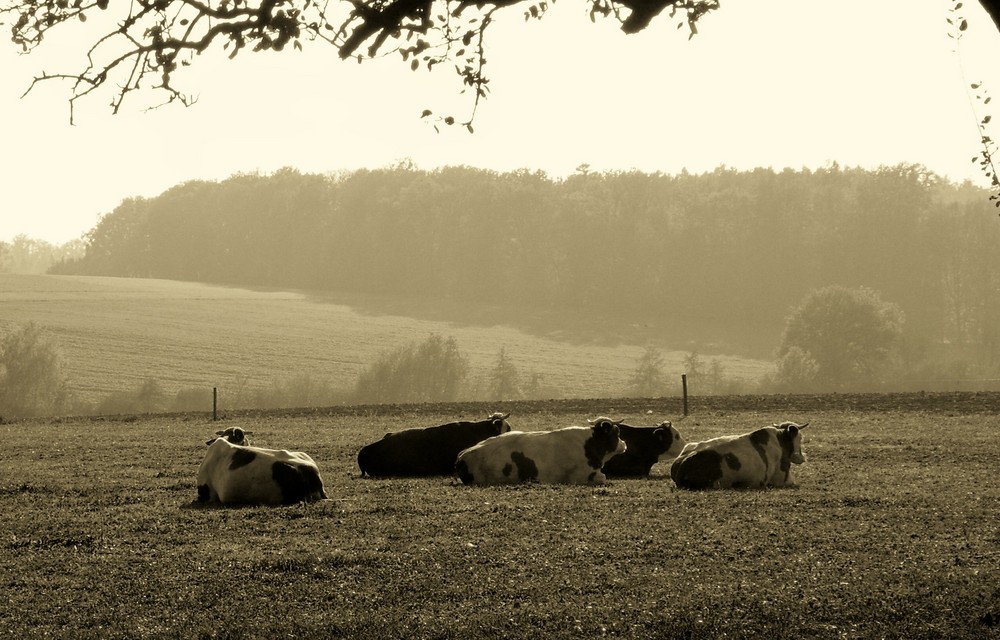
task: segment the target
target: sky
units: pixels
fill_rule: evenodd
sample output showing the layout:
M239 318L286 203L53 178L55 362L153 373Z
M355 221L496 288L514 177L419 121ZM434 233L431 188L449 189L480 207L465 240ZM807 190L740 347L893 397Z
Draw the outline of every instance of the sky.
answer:
M613 20L590 21L586 2L559 0L540 21L525 22L516 7L494 24L486 42L491 94L479 107L472 134L460 127L434 128L419 116L424 109L462 116L470 106L450 68L414 72L397 56L359 63L340 60L330 45L308 42L302 51L243 53L230 61L222 51L201 55L174 84L199 98L193 107L172 105L148 112L144 107L157 96L134 100L112 116L106 93L77 103L74 126L69 124L68 85L49 81L21 97L37 73L78 70L88 43L73 34L61 40L57 31L32 55L20 55L10 41L0 42L0 120L4 151L0 156L0 242L21 234L58 244L81 237L126 197L154 197L174 185L192 179L221 180L237 172L269 173L286 166L313 173L383 167L407 160L424 169L458 164L500 170L531 169L561 178L585 163L594 171L703 172L719 167L819 168L835 163L866 168L916 162L954 181L988 182L972 159L980 150L971 83L978 82L1000 99L1000 36L977 2L966 2L963 12L971 24L957 45L948 35L949 0L751 0L723 3L721 9L703 18L695 38L664 14L638 35L625 35Z

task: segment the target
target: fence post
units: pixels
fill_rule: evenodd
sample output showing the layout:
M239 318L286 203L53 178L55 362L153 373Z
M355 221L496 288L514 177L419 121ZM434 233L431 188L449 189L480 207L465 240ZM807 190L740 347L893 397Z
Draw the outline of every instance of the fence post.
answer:
M683 416L688 416L688 395L687 374L682 374L682 381L683 403Z
M213 421L218 421L217 410L217 398L218 396L217 391L217 387L213 387Z

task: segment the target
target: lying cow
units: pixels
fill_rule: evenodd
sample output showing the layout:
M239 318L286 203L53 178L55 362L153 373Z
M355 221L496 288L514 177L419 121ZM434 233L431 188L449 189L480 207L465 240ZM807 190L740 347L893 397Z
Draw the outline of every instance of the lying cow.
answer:
M671 467L671 476L677 487L687 489L730 488L739 487L792 486L790 475L791 464L803 464L806 459L801 449L801 431L808 423L801 425L791 422L783 422L745 434L725 436L686 445Z
M461 421L423 428L415 428L387 434L380 440L363 447L358 455L358 463L362 476L421 476L448 475L453 474L457 457L460 452L488 438L509 432L512 428L506 421L510 414L492 413L486 420L475 422Z
M633 477L648 476L654 463L673 459L680 453L686 442L671 422L665 421L656 427L640 427L630 426L620 421L615 423L618 427L620 437L627 445L626 451L609 459L601 470L606 476L619 477ZM601 420L609 420L607 417L587 421L591 424Z
M211 445L217 438L225 438L231 443L237 445L246 446L250 444L248 436L253 434L253 432L243 430L237 427L229 427L229 428L215 432L216 438L212 438L205 443Z
M601 469L610 457L626 451L626 443L619 438L619 426L609 419L598 419L591 427L574 426L552 431L524 432L514 431L488 439L459 453L455 469L463 483L482 485L510 484L528 482L575 484L601 484L606 479Z
M238 428L233 428L232 432L210 441L206 456L199 470L197 480L198 500L202 502L218 502L224 504L260 504L271 505L286 504L323 499L327 498L317 466L309 454L238 445L232 442L245 441L245 432Z

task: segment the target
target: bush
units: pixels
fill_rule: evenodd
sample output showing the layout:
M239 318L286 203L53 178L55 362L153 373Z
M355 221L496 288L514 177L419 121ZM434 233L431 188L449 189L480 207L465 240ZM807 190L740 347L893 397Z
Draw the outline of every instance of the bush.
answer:
M468 374L469 367L467 358L461 353L454 338L444 339L433 333L426 341L417 345L411 345L386 353L359 375L355 390L354 401L360 403L421 402L453 401L457 399Z
M10 417L27 417L55 415L65 411L71 403L71 397L62 368L60 355L54 342L44 335L41 328L32 321L15 327L0 340L0 414Z

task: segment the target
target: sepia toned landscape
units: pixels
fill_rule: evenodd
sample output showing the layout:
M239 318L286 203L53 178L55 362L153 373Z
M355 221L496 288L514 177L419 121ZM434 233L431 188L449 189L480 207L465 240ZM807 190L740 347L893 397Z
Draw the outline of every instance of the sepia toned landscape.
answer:
M703 399L681 420L674 400L539 402L507 405L514 428L530 430L567 426L604 413L649 425L669 416L688 440L744 431L789 418L811 423L803 447L809 460L793 470L797 489L691 492L674 489L667 464L655 465L649 478L611 481L602 486L465 487L454 478L361 479L355 460L360 447L390 431L461 418L478 419L498 405L439 405L239 414L217 423L204 413L115 419L30 420L0 426L6 454L0 472L3 606L0 627L13 637L188 638L296 637L301 638L601 638L990 638L1000 632L1000 490L996 483L996 394ZM320 468L330 500L287 507L214 508L197 506L194 480L208 437L221 425L254 430L254 444L310 451Z

